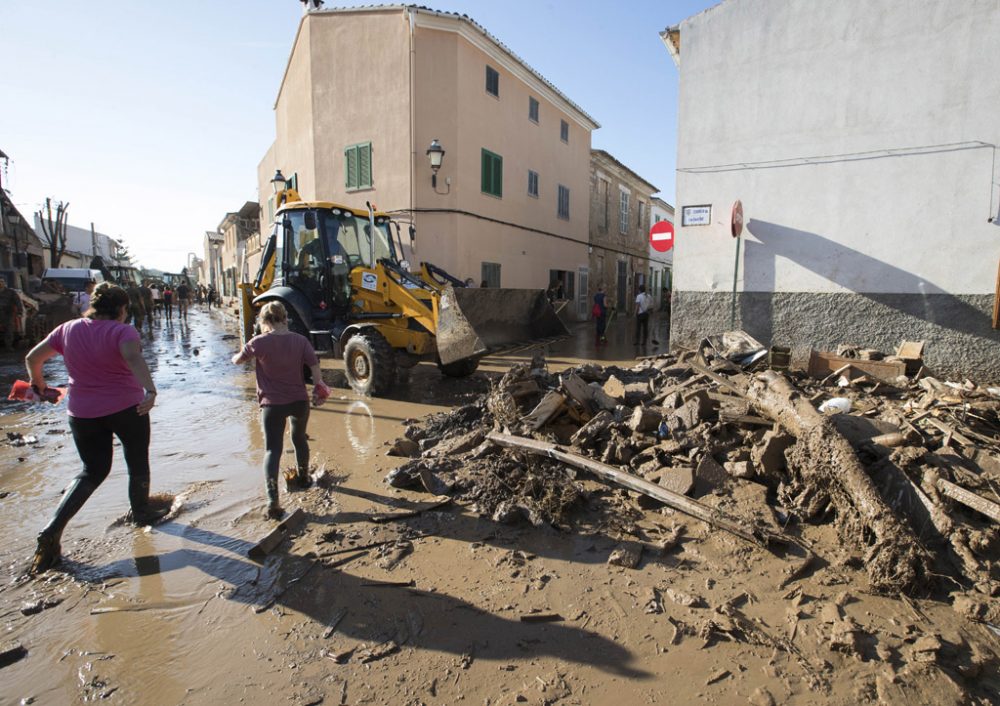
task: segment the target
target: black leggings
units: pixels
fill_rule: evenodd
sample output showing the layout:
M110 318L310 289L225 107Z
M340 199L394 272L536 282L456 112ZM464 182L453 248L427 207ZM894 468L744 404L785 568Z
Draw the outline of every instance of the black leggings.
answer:
M306 431L310 410L308 400L303 400L280 405L265 406L260 409L265 441L264 469L269 497L275 500L277 496L277 480L283 446L286 419L290 419L292 445L295 451L297 467L301 471L307 470L310 453Z
M59 535L73 516L79 511L90 496L109 475L113 458L113 439L116 435L121 442L129 476L129 499L133 513L144 510L148 502L150 473L148 452L150 439L150 420L148 415L139 415L133 406L113 414L95 418L69 417L69 424L78 453L83 463L83 469L68 487L54 516L43 532Z

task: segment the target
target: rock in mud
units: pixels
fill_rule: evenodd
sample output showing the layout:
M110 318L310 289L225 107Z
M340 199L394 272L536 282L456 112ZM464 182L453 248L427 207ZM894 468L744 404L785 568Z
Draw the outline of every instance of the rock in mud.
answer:
M389 456L406 457L413 458L419 455L420 451L418 443L408 438L404 437L396 440L391 447L387 450L386 455Z
M626 542L621 544L612 551L607 561L607 564L633 569L639 565L641 559L642 549L642 544L635 542Z
M0 668L6 667L19 661L28 655L28 650L22 644L15 642L4 644L0 649Z

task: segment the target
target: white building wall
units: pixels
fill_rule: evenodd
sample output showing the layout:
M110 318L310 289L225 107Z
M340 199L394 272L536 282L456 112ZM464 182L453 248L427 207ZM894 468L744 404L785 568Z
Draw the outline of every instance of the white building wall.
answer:
M680 23L680 84L675 291L708 294L732 291L735 244L729 233L730 209L736 199L742 200L746 221L737 288L742 293L862 295L889 308L878 315L901 316L891 335L939 335L947 345L962 347L962 336L997 345L988 322L979 316L987 304L967 297L992 295L996 285L1000 230L988 220L1000 206L1000 117L1000 1L980 0L946 3L935 0L840 0L829 4L806 0L729 0ZM767 333L801 337L810 324L775 312L776 300L744 298L744 326L764 317ZM684 205L712 204L711 226L686 227L681 223ZM867 333L845 321L840 334L863 339ZM831 344L836 332L832 330L806 343ZM695 312L708 301L689 295ZM829 299L834 311L848 299ZM685 324L693 335L696 321Z

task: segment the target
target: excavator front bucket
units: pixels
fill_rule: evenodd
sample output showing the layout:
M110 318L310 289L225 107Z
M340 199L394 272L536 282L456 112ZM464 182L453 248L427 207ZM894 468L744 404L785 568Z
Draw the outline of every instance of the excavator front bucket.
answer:
M569 332L557 315L542 290L453 287L449 286L443 291L440 304L437 337L438 354L442 363L448 364L464 359L550 343L568 336Z

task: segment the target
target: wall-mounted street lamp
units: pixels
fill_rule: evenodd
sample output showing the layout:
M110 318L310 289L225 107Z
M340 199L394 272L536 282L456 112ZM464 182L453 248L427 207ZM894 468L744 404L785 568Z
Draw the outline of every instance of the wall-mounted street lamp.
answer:
M441 146L437 139L433 139L431 144L426 153L428 157L432 171L432 187L436 190L437 180L436 182L437 173L442 164L445 153L445 151Z
M271 180L273 191L276 195L287 188L287 180L282 174L280 169L277 169L274 176Z

